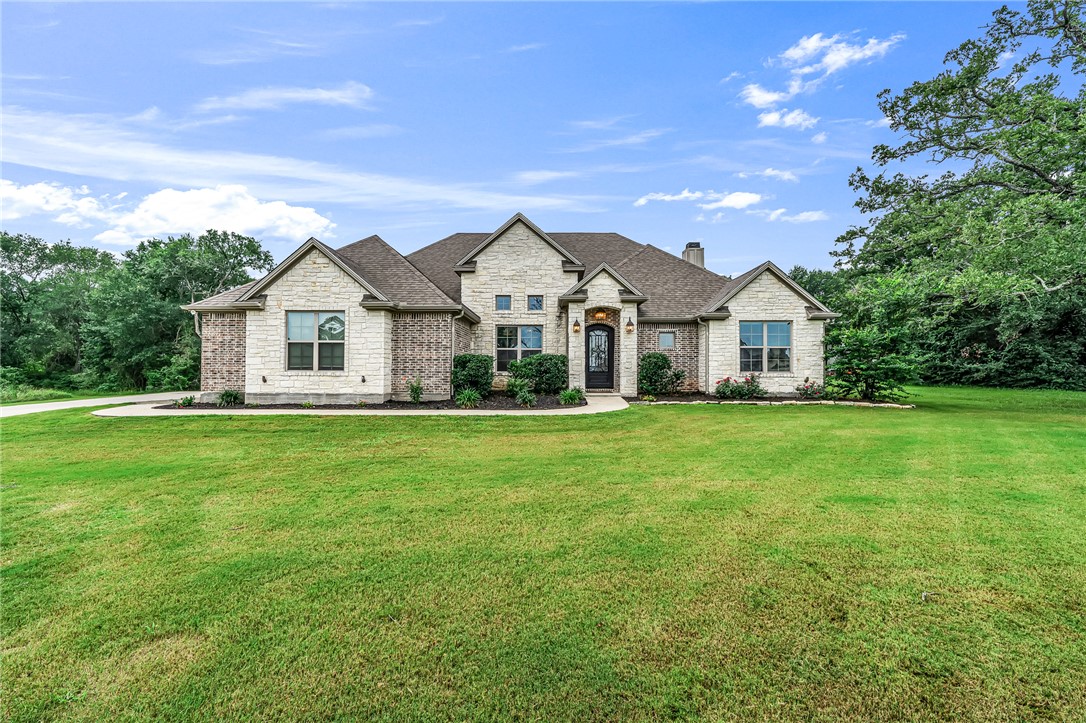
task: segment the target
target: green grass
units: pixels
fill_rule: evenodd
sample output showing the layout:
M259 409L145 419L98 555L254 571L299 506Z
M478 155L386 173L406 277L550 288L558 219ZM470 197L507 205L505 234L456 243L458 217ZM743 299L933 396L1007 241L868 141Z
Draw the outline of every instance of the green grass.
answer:
M923 388L914 410L831 407L665 406L594 416L516 418L275 416L102 419L69 410L3 421L3 707L9 720L643 720L676 719L971 720L1084 719L1086 696L1086 394Z

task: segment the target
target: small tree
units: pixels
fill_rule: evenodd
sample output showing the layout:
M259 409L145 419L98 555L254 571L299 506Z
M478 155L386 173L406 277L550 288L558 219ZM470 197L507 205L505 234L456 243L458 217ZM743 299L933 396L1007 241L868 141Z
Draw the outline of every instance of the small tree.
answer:
M673 370L671 359L661 352L647 352L640 357L638 375L638 388L640 394L661 395L672 394L677 390L685 376L685 372L681 370Z
M826 344L829 361L827 365L827 385L836 394L874 401L895 401L907 395L902 386L914 380L917 372L916 365L901 333L892 331L887 332L872 326L865 327L833 329L827 336Z
M494 360L492 356L476 354L461 354L454 357L451 379L454 390L454 395L466 389L472 389L476 391L483 397L489 395L493 384L494 374Z

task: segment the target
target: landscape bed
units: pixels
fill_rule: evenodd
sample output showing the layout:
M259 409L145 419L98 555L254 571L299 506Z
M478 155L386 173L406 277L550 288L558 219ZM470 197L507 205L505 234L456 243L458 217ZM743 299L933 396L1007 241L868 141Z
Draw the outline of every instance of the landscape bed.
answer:
M254 406L265 409L351 409L388 410L411 409L447 410L460 409L453 398L444 400L422 401L418 403L407 401L387 401L382 403L350 404L314 404L306 408L301 404L259 404ZM511 397L500 394L492 394L480 400L474 408L482 410L513 410L526 408ZM553 409L564 407L583 406L587 403L583 399L576 404L561 404L557 395L536 395L533 409ZM247 405L229 405L222 407L214 403L195 403L186 407L179 407L172 403L154 407L158 409L196 410L205 409L246 409Z
M910 414L877 414L851 407L650 405L594 416L520 417L249 416L100 419L77 409L4 420L2 542L4 715L7 720L645 720L678 719L1017 720L1076 719L1086 705L1086 393L946 389L917 389Z

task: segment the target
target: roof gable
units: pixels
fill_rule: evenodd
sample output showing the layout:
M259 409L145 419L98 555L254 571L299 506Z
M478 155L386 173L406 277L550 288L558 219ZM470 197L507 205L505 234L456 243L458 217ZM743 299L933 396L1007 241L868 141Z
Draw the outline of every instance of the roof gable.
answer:
M573 295L585 289L591 282L595 278L602 273L606 273L610 276L627 291L632 295L637 296L643 296L643 294L629 281L607 263L603 262L598 265L594 270L584 276L585 277L563 295Z
M377 299L383 301L389 301L388 297L383 294L362 276L359 270L351 263L342 258L333 250L315 238L311 237L281 263L242 294L238 301L246 301L258 295L270 286L312 251L317 251L323 255Z
M494 232L487 237L483 241L464 256L456 265L463 266L473 261L475 257L517 223L521 223L528 227L532 232L550 246L563 257L565 261L575 265L581 265L580 261L550 236L537 226L523 214L518 212Z
M752 282L764 273L768 272L800 298L808 303L810 307L822 313L833 314L829 309L792 279L778 267L769 260L741 275L725 285L719 294L710 301L703 311L705 314L720 311L727 303Z

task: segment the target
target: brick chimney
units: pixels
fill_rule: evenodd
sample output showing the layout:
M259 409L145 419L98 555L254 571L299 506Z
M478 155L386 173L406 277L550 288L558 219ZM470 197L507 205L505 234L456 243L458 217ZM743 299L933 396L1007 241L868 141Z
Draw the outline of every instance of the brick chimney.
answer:
M688 242L682 253L682 259L701 268L705 268L704 254L704 250L701 246L700 242Z

